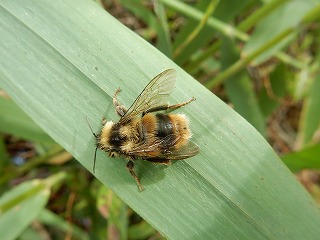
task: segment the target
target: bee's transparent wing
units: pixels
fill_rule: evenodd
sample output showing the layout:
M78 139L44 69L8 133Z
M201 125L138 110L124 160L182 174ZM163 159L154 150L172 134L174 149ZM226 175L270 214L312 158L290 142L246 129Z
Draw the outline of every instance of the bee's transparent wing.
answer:
M147 143L143 143L133 148L129 155L141 157L141 158L149 161L160 162L161 159L166 160L180 160L194 156L199 152L199 147L191 141L187 141L182 147L176 148L175 147L180 139L173 135L168 135L167 137L160 139L156 139L152 142ZM172 141L173 137L176 140Z
M188 141L185 145L177 149L170 149L159 156L159 158L161 158L173 160L180 160L188 158L194 156L198 153L200 149L199 148L197 145L190 141Z
M169 69L164 71L151 80L150 82L144 89L128 110L120 120L120 123L124 123L137 116L143 113L148 111L149 109L161 106L167 106L167 98L170 94L174 87L176 80L177 74L174 69Z

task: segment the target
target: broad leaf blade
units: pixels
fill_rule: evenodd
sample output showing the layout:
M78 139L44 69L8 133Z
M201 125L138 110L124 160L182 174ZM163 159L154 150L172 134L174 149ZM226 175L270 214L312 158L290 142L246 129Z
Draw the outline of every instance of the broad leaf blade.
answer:
M96 177L111 189L136 211L169 239L215 239L219 238L258 239L315 239L319 234L318 226L320 222L319 210L310 197L297 182L259 133L241 117L157 50L126 28L91 1L39 1L31 2L2 0L0 6L0 33L2 37L0 44L0 84L10 95L51 137L72 154L87 168L91 171L94 148L94 139L85 120L85 115L98 132L102 116L117 121L111 98L115 90L120 86L123 90L119 98L126 106L130 105L149 80L163 70L169 68L175 68L178 72L177 86L172 95L171 103L180 102L195 96L198 100L180 110L189 115L194 140L202 150L197 156L185 161L179 161L166 168L143 162L137 162L137 169L146 190L139 192L134 180L126 171L124 158L110 159L103 153L99 152L97 159Z

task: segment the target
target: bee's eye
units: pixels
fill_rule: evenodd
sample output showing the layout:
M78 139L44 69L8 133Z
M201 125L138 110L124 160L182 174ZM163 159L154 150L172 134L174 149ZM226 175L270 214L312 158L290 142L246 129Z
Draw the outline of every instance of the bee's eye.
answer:
M110 141L112 145L116 146L120 145L121 141L120 137L119 136L116 136L112 137L111 141Z
M123 137L119 135L116 135L112 136L112 137L110 141L110 144L113 146L117 147L121 146L122 142L125 141L125 137Z

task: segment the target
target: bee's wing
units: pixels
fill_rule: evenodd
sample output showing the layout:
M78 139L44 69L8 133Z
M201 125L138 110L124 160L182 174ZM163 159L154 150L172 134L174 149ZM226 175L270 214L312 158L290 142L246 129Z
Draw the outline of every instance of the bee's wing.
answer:
M170 93L174 87L176 80L177 74L174 69L168 69L161 73L151 80L149 84L147 85L134 102L128 110L120 120L120 123L123 123L147 111L152 108L160 106L167 106L167 98Z
M159 156L159 158L161 158L173 160L180 160L194 156L198 153L200 149L199 148L197 145L190 141L188 141L187 144L177 149L170 149Z
M146 160L153 161L152 159L158 159L154 162L157 162L161 159L166 160L164 159L171 160L181 160L190 157L195 156L199 151L199 147L191 141L187 141L187 143L181 147L175 149L175 144L180 140L173 135L169 135L161 140L156 140L152 142L148 143L144 143L133 148L129 155L137 156L142 158ZM176 139L172 142L173 137ZM166 146L164 151L163 146Z

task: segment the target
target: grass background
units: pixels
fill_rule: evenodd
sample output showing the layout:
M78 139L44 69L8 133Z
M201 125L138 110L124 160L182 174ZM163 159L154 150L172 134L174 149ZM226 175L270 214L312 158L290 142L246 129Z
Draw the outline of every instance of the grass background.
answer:
M84 0L75 2L61 1L53 2L1 1L1 52L0 85L2 89L0 125L3 136L1 147L2 164L0 210L1 231L9 239L33 237L43 240L43 235L70 238L146 239L151 238L190 239L230 238L251 239L314 239L318 234L319 212L317 206L265 140L269 140L291 170L296 172L306 167L317 169L318 150L317 131L319 127L318 98L315 88L318 84L318 16L319 6L318 1L271 1L265 5L255 1L235 1L231 4L224 1L201 1L191 4L175 1L140 2L136 1L102 2L96 3ZM110 160L101 151L97 158L96 181L91 174L93 161L94 139L85 120L87 116L95 131L99 132L102 116L117 120L111 99L119 85L123 90L118 98L128 107L145 85L156 75L167 68L175 68L178 73L178 79L170 103L180 102L195 96L198 100L181 110L190 117L194 140L202 150L196 157L164 167L142 162L136 164L146 190L140 193L132 177L125 171L125 159ZM147 40L144 40L105 11L104 7ZM230 104L234 110L214 95L211 91ZM41 206L35 213L32 206ZM131 211L128 205L144 219ZM188 74L184 69L194 76L200 83ZM18 218L17 208L23 217ZM10 164L11 158L18 166ZM159 231L160 235L149 224Z

